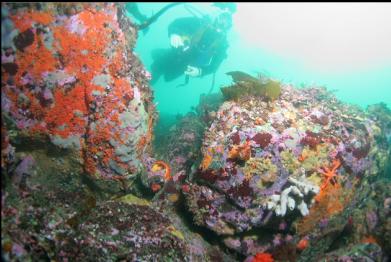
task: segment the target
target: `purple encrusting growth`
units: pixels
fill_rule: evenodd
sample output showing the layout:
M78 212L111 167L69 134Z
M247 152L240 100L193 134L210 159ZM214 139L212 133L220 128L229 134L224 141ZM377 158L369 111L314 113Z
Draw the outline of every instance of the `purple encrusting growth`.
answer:
M5 96L1 96L1 108L4 113L8 113L10 111L11 105L12 105L10 100Z
M261 225L262 221L263 217L264 219L265 210L261 207L257 207L259 208L254 208L253 211L256 214L250 217L250 224L257 226Z
M245 231L249 226L250 219L247 215L240 212L236 210L237 211L231 211L223 213L222 214L222 219L230 224L235 225L239 232Z
M54 97L51 90L49 88L45 88L43 92L43 99L47 100L48 101L53 101Z
M351 171L352 172L356 174L361 174L367 170L370 167L371 163L369 159L365 158L361 158L359 159L355 157L354 156L352 152L348 152L346 153L342 153L341 155L343 160L346 165Z
M16 177L22 177L26 175L31 175L32 169L32 168L34 165L35 161L32 156L28 155L21 161L15 170L14 173Z
M371 210L373 211L368 211L366 214L366 221L368 228L370 231L374 230L377 225L379 220L378 215L377 215L375 210Z

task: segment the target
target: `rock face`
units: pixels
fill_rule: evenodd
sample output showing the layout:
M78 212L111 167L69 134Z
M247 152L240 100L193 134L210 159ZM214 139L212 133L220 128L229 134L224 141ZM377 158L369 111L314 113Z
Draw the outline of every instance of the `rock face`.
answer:
M8 194L2 198L2 224L5 228L2 232L2 242L5 261L36 260L82 260L111 261L120 260L133 261L138 259L149 260L157 260L161 258L174 261L184 261L184 257L189 257L191 253L183 235L160 211L151 207L149 202L129 195L115 201L108 201L97 203L93 195L87 193L85 187L79 187L79 191L74 191L75 185L75 175L66 177L57 185L49 182L55 182L50 177L48 184L42 183L42 191L25 191L19 195L8 190Z
M104 3L66 3L2 4L2 64L1 179L2 261L92 260L97 261L217 261L213 258L231 261L225 254L188 230L182 231L180 221L173 224L170 216L146 200L133 195L119 196L137 187L128 187L125 180L139 176L147 187L151 181L146 169L157 161L150 156L153 124L156 116L148 81L149 74L132 52L137 34L132 24L124 15L122 4ZM192 134L183 137L192 141ZM158 181L164 180L164 171Z
M387 159L387 150L382 143L384 136L377 123L360 110L340 103L334 96L322 88L296 89L286 84L281 90L281 95L275 102L267 102L258 97L245 95L234 101L226 101L217 112L217 117L205 135L202 149L203 159L189 192L185 193L188 206L193 213L195 223L208 228L225 238L224 243L229 247L245 255L251 255L268 250L280 243L290 242L284 239L297 240L313 231L322 220L338 214L349 204L356 189L363 179L375 174L385 166ZM267 227L269 233L251 235L245 232Z
M59 151L67 152L80 166L83 172L100 179L121 179L141 173L144 154L149 151L155 112L146 72L132 51L137 33L123 13L123 7L112 3L84 4L69 4L2 4L2 57L2 111L9 128L16 129L20 151L27 143L44 145L51 144Z
M123 6L119 4L64 4L2 4L2 148L1 152L2 204L2 260L71 260L96 258L100 261L126 259L130 261L135 259L156 260L161 258L182 261L193 253L181 234L162 213L134 197L125 201L100 201L103 187L110 196L119 192L115 182L139 174L143 174L143 161L148 157L155 113L146 72L132 51L137 33L123 13ZM94 188L91 178L97 179L102 188ZM193 256L203 256L201 251Z
M370 183L364 181L361 186L357 188L355 195L347 208L337 215L329 219L325 218L309 233L308 238L312 244L307 249L302 252L299 261L307 261L313 259L320 260L326 257L329 261L370 260L387 261L390 255L391 231L391 219L390 215L391 207L391 197L390 199L391 185L390 180L379 179Z
M261 83L234 71L236 85L240 86L245 79L246 94L239 87L226 93L236 101L227 101L217 110L218 98L205 98L195 114L188 114L173 130L158 161L151 156L152 129L156 115L148 82L149 75L132 52L137 34L135 28L124 15L122 4L104 3L46 3L2 3L1 175L2 260L21 261L78 260L117 261L231 261L231 253L224 254L185 226L178 211L184 201L195 223L214 232L202 231L214 243L221 240L239 259L249 255L249 260L273 256L276 261L304 261L326 257L336 260L375 259L390 252L390 217L391 203L389 182L373 183L377 175L390 176L384 166L390 163L391 112L381 105L374 106L367 113L339 102L323 88L296 89L273 82ZM157 193L153 203L130 194L118 197L128 191L139 193L146 187ZM134 187L128 187L126 180L141 176ZM211 126L202 139L205 124ZM192 168L200 162L199 169L194 173ZM255 87L260 92L250 92Z

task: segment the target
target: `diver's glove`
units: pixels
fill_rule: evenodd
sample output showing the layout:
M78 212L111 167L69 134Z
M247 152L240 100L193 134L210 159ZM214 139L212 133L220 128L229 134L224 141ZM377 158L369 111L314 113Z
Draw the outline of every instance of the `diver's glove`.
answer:
M189 66L187 66L187 69L184 73L184 74L192 77L196 77L201 76L202 72L202 69L197 67Z
M184 42L181 36L176 34L172 34L170 38L170 42L171 46L175 48L180 48L178 47L184 46Z

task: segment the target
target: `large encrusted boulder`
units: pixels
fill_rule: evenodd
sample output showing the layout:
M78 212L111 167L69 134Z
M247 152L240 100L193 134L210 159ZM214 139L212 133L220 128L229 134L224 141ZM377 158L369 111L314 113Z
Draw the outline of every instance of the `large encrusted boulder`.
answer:
M88 174L94 178L110 180L122 180L140 173L143 168L142 159L149 151L155 110L152 101L152 93L148 83L148 74L132 51L138 33L124 14L123 4L103 3L74 3L70 4L52 3L20 4L2 4L2 86L1 95L2 112L8 128L17 133L10 138L18 151L52 147L61 157L73 160L75 172Z
M226 101L217 112L217 117L205 135L202 149L203 159L189 191L185 192L187 204L194 216L195 223L208 228L225 238L224 242L228 247L246 255L254 255L258 252L270 251L279 242L291 242L295 251L295 243L315 229L321 221L339 213L349 204L357 186L367 177L373 176L381 171L387 161L387 144L384 133L377 122L360 109L342 103L324 88L317 87L297 89L289 85L281 85L279 98L271 98L247 94L235 96L235 101ZM267 231L256 231L263 228Z

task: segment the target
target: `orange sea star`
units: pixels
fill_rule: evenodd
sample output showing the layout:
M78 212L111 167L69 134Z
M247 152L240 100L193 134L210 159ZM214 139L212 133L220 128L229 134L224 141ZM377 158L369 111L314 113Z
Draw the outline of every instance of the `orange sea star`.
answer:
M330 182L331 181L334 183L336 183L337 174L336 172L339 167L340 167L341 163L339 159L335 159L337 160L333 160L332 166L330 168L326 167L321 167L323 168L319 171L325 176L326 180L323 183L321 187L321 189L324 189Z

